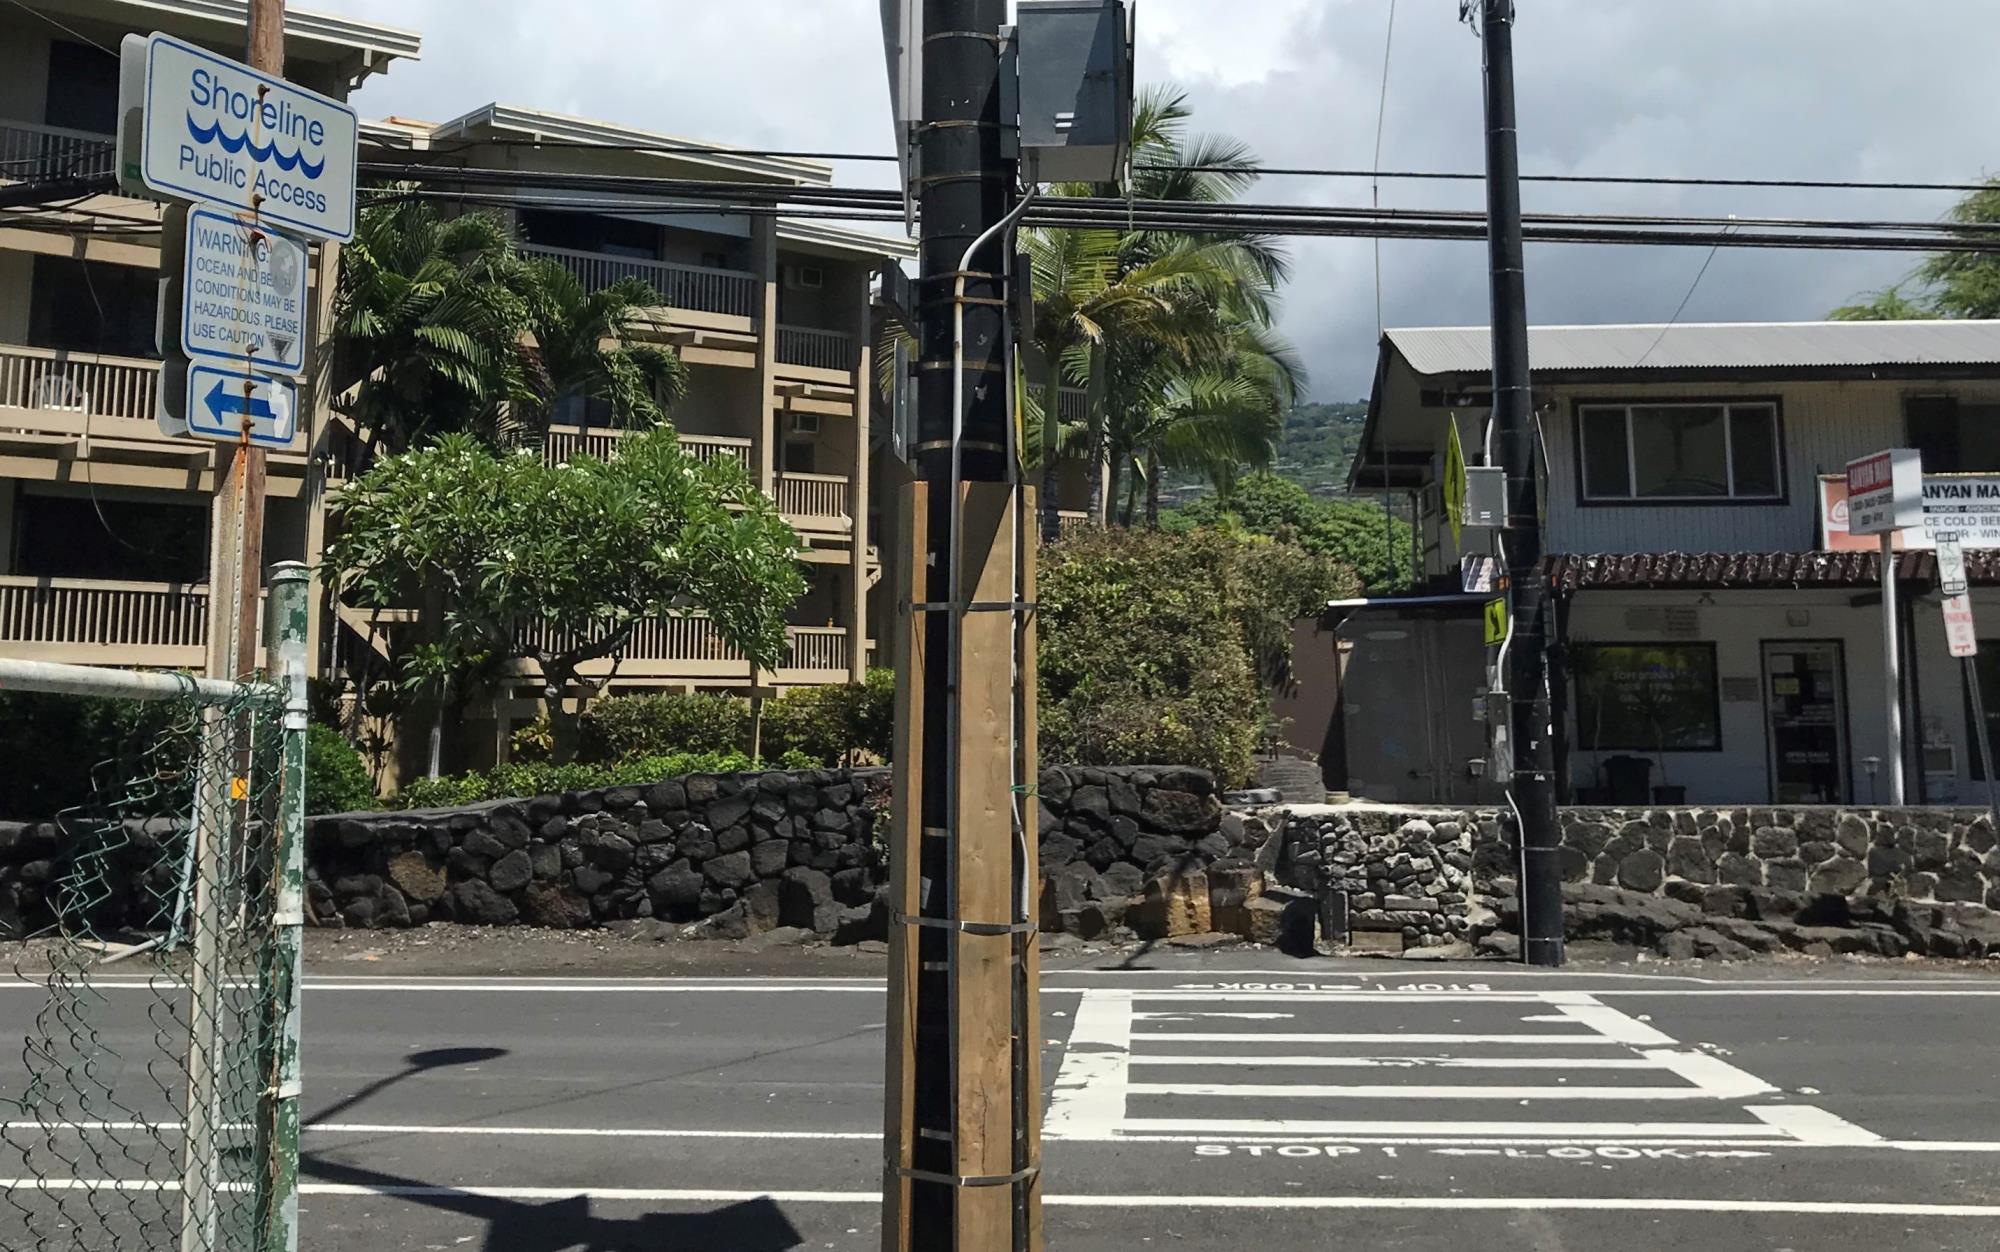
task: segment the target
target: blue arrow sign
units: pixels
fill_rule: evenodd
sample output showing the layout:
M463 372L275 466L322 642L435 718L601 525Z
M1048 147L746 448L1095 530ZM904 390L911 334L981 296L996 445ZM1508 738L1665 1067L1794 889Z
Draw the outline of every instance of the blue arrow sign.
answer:
M247 431L252 444L287 450L297 436L297 402L295 385L286 379L246 374L241 371L197 364L188 369L187 416L189 435L234 443Z

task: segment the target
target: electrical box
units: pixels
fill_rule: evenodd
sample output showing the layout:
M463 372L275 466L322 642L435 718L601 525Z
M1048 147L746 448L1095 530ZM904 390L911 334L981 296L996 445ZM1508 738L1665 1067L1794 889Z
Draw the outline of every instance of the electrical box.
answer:
M1504 524L1506 515L1506 479L1504 466L1472 466L1464 469L1466 486L1460 523L1465 527L1501 528Z
M1126 0L1018 0L1015 24L1018 69L1021 158L1036 181L1111 183L1123 178L1132 130L1134 86L1130 20Z

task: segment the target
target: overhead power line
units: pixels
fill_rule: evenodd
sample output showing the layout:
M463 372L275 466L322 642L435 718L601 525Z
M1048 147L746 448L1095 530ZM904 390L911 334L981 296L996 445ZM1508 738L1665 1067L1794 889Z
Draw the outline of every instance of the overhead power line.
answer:
M1761 188L1816 190L1974 192L1990 189L1992 183L1974 182L1754 178L1750 177L1553 174L1525 174L1521 181L1554 184ZM887 163L899 159L893 154L832 151L757 149L686 143L633 142L607 143L578 140L478 138L454 141L447 147L431 146L426 155L447 156L481 148L575 149L665 155L683 155ZM1333 167L1294 167L1253 164L1200 165L1140 163L1134 169L1163 172L1247 173L1262 176L1366 180L1483 181L1486 175L1478 172L1395 170ZM364 143L384 151L411 151L403 146L365 137Z

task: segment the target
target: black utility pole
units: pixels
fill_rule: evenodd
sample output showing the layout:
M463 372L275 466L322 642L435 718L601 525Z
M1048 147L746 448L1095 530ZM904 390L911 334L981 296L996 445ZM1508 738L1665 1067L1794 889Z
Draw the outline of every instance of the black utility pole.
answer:
M1507 793L1517 816L1521 856L1519 895L1523 959L1530 965L1557 967L1565 962L1553 766L1552 723L1547 661L1547 589L1539 567L1543 556L1538 493L1538 443L1531 397L1512 43L1514 0L1481 0L1480 31L1485 55L1486 170L1489 222L1494 438L1506 477L1506 518L1502 533L1508 582L1510 637L1505 649L1506 672L1499 677L1508 691L1513 770Z
M884 1247L889 1252L1039 1252L1039 1030L1036 1024L1034 884L1033 705L1032 623L1033 525L1021 498L1011 409L1007 215L1016 202L1016 172L1001 114L1000 67L1006 0L922 0L921 105L915 137L922 270L918 283L917 481L906 497L896 595L899 680L889 1000Z

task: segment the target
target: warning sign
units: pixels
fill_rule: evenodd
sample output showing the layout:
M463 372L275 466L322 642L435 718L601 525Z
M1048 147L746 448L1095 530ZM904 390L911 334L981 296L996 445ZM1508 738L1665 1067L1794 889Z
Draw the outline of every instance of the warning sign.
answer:
M1490 646L1504 643L1508 633L1508 614L1507 601L1503 598L1496 598L1485 603L1483 617L1485 643Z
M1454 546L1460 546L1467 489L1466 464L1455 417L1448 421L1448 437L1443 482L1445 513L1453 536Z
M1970 598L1965 593L1946 597L1943 601L1943 615L1950 655L1960 658L1976 655L1977 649L1976 630Z

